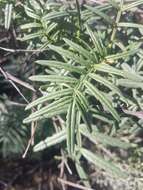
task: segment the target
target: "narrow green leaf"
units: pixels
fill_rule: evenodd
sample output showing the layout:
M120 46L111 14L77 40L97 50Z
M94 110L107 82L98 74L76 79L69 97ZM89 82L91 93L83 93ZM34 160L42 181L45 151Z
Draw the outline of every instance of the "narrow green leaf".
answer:
M95 47L98 51L100 54L100 55L104 55L102 54L104 53L102 48L99 42L99 41L93 32L89 27L90 26L86 26L87 31Z
M105 79L99 75L91 73L90 72L89 76L96 81L99 81L97 82L101 83L105 86L112 90L114 92L120 95L121 95L121 93L119 89L112 83L110 82L106 79Z
M135 54L136 53L138 52L138 48L137 50L136 48L128 51L124 51L124 52L111 55L105 57L105 59L108 61L106 62L110 61L108 62L114 62L114 60L123 59Z
M40 16L36 14L35 14L33 10L26 6L24 6L26 14L30 17L36 19L36 20L40 20Z
M51 12L44 16L43 17L42 19L46 21L53 19L59 18L67 16L69 16L69 13L65 11L62 11L58 12Z
M100 101L101 104L107 108L109 112L113 115L113 116L118 122L120 119L120 118L118 114L112 105L112 103L101 93L103 92L100 92L97 88L87 81L84 82L86 83L84 83L86 87L96 99Z
M94 68L99 71L109 73L107 74L112 74L116 75L121 76L128 79L140 82L143 81L143 77L138 75L138 74L131 72L133 73L126 71L122 70L114 68L115 67L108 65L110 64L101 63L103 64L96 64L95 63Z
M124 74L123 70L121 70L117 69L112 66L110 66L110 65L103 62L104 63L99 64L95 64L94 67L95 69L99 71L104 72L111 74L119 75L120 76L124 76Z
M91 7L87 5L85 5L86 8L96 14L102 18L108 23L112 25L113 24L113 20L106 14L104 13L100 10L93 7Z
M126 11L131 10L131 9L143 4L143 0L137 0L134 2L126 4L123 6L122 11Z
M53 116L58 116L58 115L67 113L68 105L69 104L64 104L66 105L63 105L59 107L55 108L57 109L49 110L51 111L47 113L36 117L28 117L24 119L23 123L30 123L31 122L40 120L55 117Z
M108 3L102 3L104 4L94 6L95 11L96 10L99 10L103 12L104 11L108 10L112 8L112 5ZM93 13L87 9L87 10L84 11L88 12ZM92 8L93 8L93 7L92 6Z
M53 29L57 27L57 23L51 23L46 30L46 34L49 34Z
M56 133L53 135L49 137L47 137L47 138L36 145L35 145L33 150L35 151L33 152L37 152L45 149L52 146L56 145L60 143L66 139L66 131L64 130L62 131L61 131L57 133Z
M133 28L143 29L143 25L141 24L132 23L126 22L120 22L120 24L119 22L117 26L120 27Z
M41 104L45 102L46 101L56 99L63 96L68 95L72 95L73 91L72 89L65 89L63 90L59 90L54 92L48 93L49 94L42 96L44 97L41 97L29 104L28 103L27 107L24 109L27 110L33 107L39 105L37 104Z
M113 122L112 118L108 116L107 118L107 114L103 113L104 112L99 112L97 109L93 108L91 110L92 117L93 117L103 122L107 123L111 125L113 124Z
M91 73L90 72L89 76L96 81L97 81L107 87L115 93L121 96L123 101L126 103L127 103L127 99L125 98L121 92L118 87L117 87L112 83L106 79L105 79L99 75L98 75L94 73L95 74Z
M39 11L40 10L41 10L40 2L39 4L37 0L29 0L29 2L34 9Z
M77 102L77 107L80 113L83 120L87 127L90 132L91 132L91 128L92 130L91 125L91 119L88 109L85 109L81 103L81 102L78 98L77 96L77 100L76 104Z
M7 29L9 29L12 17L12 13L13 5L11 4L6 4L4 13L5 15L5 29L9 30Z
M77 81L78 80L72 77L65 76L51 75L34 75L36 76L31 76L29 79L33 81L45 82L49 82L62 83L76 83Z
M119 7L118 3L114 0L109 0L109 3L118 10L119 8Z
M75 92L77 100L80 105L83 109L87 111L89 109L88 105L89 106L88 102L85 96L78 90L75 91Z
M77 114L76 119L77 117L76 125L77 123L76 137L76 141L78 149L82 147L82 141L81 132L80 134L79 128L81 120L81 115L78 109L78 106L77 108ZM77 155L76 158L77 159L78 159Z
M94 132L90 133L89 132L86 127L87 126L84 126L80 127L80 130L82 134L86 137L92 142L96 144L99 143L103 143L101 144L108 145L114 147L118 147L124 149L128 149L132 147L133 147L131 143L125 142L115 137L112 137L102 133L98 132L94 130L92 131Z
M32 22L34 23L29 23L21 25L20 28L23 29L36 28L40 28L41 26L41 24L40 23Z
M80 5L78 0L76 0L76 6L77 10L78 22L79 30L81 30L81 14Z
M52 45L47 46L54 51L55 51L61 55L62 57L67 58L76 62L80 64L86 66L84 65L88 65L88 62L84 59L81 57L80 57L76 54L68 50L66 50L60 47Z
M94 164L98 167L103 169L108 172L112 175L116 177L125 178L127 178L127 174L126 173L122 171L112 163L95 154L94 154L86 149L82 148L81 150L81 154L90 162Z
M62 107L63 106L70 103L71 102L71 98L68 96L61 98L60 99L53 102L47 106L44 107L36 111L29 116L31 118L38 117L44 114L51 113L49 112L54 111L59 108L60 108L60 105Z
M81 166L80 161L77 162L76 160L76 164L75 164L77 172L80 178L80 179L85 186L86 187L91 188L88 178L88 176L85 171L83 167Z
M71 102L69 99L69 102L66 103L66 101L63 105L62 103L61 106L57 106L57 108L53 109L48 113L43 116L47 118L52 118L53 116L57 116L58 115L67 113L67 111L68 107Z
M39 32L28 34L21 38L17 38L22 41L30 40L34 38L38 38L37 37L41 38L42 35L43 37L43 32L39 31L41 32Z
M121 86L134 89L138 88L143 89L143 83L142 82L132 81L134 80L122 79L118 79L117 81L117 85L120 86Z
M81 54L82 56L87 58L88 60L90 56L90 52L88 51L80 45L79 45L76 43L72 42L72 41L65 38L64 39L65 43L67 44L72 48Z
M91 59L96 63L98 63L98 58L96 53L95 55L95 52L93 48L91 48L93 47L89 45L91 44L89 44L83 40L81 39L79 39L81 43L86 49L90 54ZM89 58L88 57L88 59L89 59Z
M71 64L58 61L50 60L39 60L35 62L41 65L48 66L55 68L62 69L63 69L68 71L80 73L80 75L83 71L84 73L84 69L81 68L77 66L71 65Z
M76 121L76 107L75 98L70 105L67 113L66 123L67 129L67 145L68 153L72 156L74 154L75 144L75 137Z

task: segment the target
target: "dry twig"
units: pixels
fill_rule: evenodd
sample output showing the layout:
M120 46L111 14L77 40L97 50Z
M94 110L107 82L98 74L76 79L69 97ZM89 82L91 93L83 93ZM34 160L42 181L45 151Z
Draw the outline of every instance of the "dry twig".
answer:
M85 187L81 185L73 183L74 182L67 181L63 179L59 178L58 179L59 182L67 185L73 187L83 190L94 190L91 188Z

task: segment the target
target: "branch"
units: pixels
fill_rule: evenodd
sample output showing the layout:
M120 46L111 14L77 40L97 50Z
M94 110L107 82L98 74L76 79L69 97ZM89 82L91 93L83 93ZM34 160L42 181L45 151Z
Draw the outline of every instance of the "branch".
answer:
M6 80L8 80L11 84L16 90L25 101L25 102L29 104L29 102L25 96L24 96L20 90L13 81L7 72L3 71L5 70L1 68L3 67L0 67L0 71ZM10 77L10 78L9 79L9 77Z
M76 184L72 182L64 180L65 179L58 178L58 181L63 184L65 184L69 186L83 190L94 190L92 189L87 187L81 186L83 185Z

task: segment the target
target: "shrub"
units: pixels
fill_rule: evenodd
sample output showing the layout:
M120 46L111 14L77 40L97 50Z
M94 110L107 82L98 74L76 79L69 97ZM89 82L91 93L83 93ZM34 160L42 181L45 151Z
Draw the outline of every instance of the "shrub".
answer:
M143 26L139 23L132 22L135 20L138 22L137 15L141 14L138 7L142 5L142 1L127 3L122 1L112 1L106 2L101 5L80 5L78 1L72 4L58 3L31 0L33 1L28 1L23 5L26 14L22 22L27 22L20 27L23 31L23 37L19 36L18 40L27 41L29 48L37 48L36 51L39 52L39 59L34 63L38 64L36 72L38 74L30 77L30 79L40 86L39 90L41 94L39 98L27 105L26 110L32 109L32 113L24 121L23 123L38 122L40 126L40 121L49 118L53 120L53 125L56 129L52 136L49 136L43 141L34 146L34 151L40 151L46 148L66 141L66 146L61 146L64 150L66 157L70 159L75 163L77 171L81 179L88 178L81 163L83 157L91 163L113 175L124 178L128 174L120 169L107 158L106 154L110 155L110 150L116 151L120 149L124 149L129 153L135 150L142 151L135 141L137 132L142 124L142 116L141 112L142 106L142 83L143 79L142 72L142 52L141 48L142 32ZM86 186L90 186L87 181L83 181ZM117 163L116 156L113 160ZM55 118L58 122L54 123ZM118 147L119 149L115 148L110 147Z

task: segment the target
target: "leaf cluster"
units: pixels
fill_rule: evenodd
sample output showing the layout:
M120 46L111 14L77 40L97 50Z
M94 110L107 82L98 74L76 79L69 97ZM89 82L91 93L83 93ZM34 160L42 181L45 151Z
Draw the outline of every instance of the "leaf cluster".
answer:
M30 76L30 80L39 85L39 89L41 96L27 105L26 110L32 109L32 113L28 117L24 119L24 123L38 122L40 126L40 121L55 118L59 121L56 127L56 132L51 136L40 142L34 146L34 151L36 152L58 144L62 146L62 142L66 142L66 146L63 146L67 158L71 159L75 164L78 173L81 179L88 178L81 163L83 157L89 162L113 175L117 177L127 177L126 173L116 165L117 157L113 159L115 164L110 162L108 156L112 154L110 150L116 151L120 149L129 152L133 150L140 150L136 143L136 136L141 130L142 120L135 112L143 110L142 91L143 74L142 69L143 62L142 41L142 24L133 22L136 18L135 16L139 11L139 7L143 4L142 0L134 2L130 1L124 2L122 0L118 1L111 0L100 5L96 4L93 5L85 4L81 6L77 0L73 7L63 3L58 3L40 0L28 0L23 6L25 12L21 27L24 37L20 35L18 39L22 41L26 41L29 49L36 48L42 52L34 64L37 69L36 75ZM10 24L8 17L6 27L9 28ZM83 180L84 184L89 187L89 182ZM127 114L126 110L131 111L132 114ZM89 146L84 143L88 141Z

